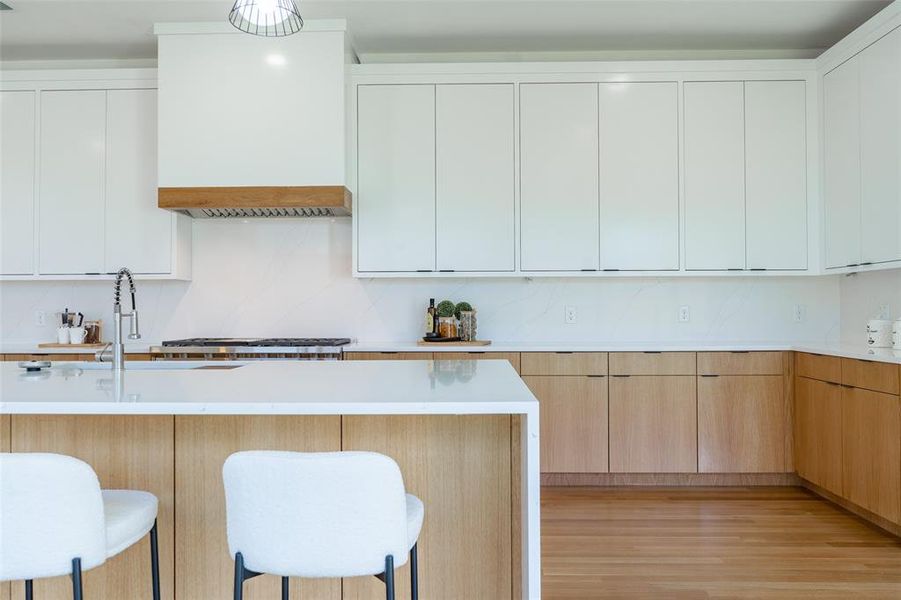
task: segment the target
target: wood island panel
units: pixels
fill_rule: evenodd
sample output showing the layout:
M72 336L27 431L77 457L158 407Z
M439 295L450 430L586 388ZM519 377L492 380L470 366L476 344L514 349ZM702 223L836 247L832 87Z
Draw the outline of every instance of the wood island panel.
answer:
M419 571L420 597L432 600L496 600L512 597L511 417L502 415L485 416L344 416L343 421L343 449L348 450L369 450L383 453L397 460L403 474L406 489L425 503L425 519L419 542ZM384 584L372 577L344 579L344 600L385 598ZM409 569L406 564L395 576L397 599L409 599Z
M14 452L50 452L70 455L85 461L94 469L103 489L131 489L152 492L159 500L158 530L161 585L161 598L174 599L174 548L175 530L173 416L161 416L14 415L12 419L11 447ZM100 566L84 573L84 598L133 598L150 597L151 581L149 539L146 535L142 540ZM71 598L72 591L70 577L65 576L34 581L34 596L42 600ZM24 584L15 581L12 594L15 598L24 597Z
M175 416L176 555L178 559L176 570L176 595L179 600L202 600L232 597L234 563L228 552L222 467L227 457L234 452L247 450L338 451L341 446L341 416L246 416ZM336 600L341 598L341 581L337 579L292 579L292 598L308 600ZM248 600L279 598L280 578L269 575L246 581L244 597Z

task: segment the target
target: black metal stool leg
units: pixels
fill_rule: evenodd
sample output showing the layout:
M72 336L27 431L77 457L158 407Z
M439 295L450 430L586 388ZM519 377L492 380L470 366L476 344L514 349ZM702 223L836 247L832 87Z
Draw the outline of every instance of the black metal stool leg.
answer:
M282 600L289 600L289 578L285 576L281 578L281 596Z
M243 574L244 570L242 553L238 552L235 557L234 593L234 600L243 600L243 584L244 578Z
M158 543L157 521L155 520L150 532L151 561L152 581L152 596L153 600L160 600L159 556Z
M81 558L76 558L72 560L72 573L71 575L73 587L73 600L83 600L82 572L81 567Z
M33 600L33 580L30 579L25 581L25 600Z
M385 565L384 580L386 588L386 600L395 600L394 579L394 561L393 556L390 555L385 558Z
M411 586L411 600L418 600L418 567L417 548L417 544L414 544L410 551Z

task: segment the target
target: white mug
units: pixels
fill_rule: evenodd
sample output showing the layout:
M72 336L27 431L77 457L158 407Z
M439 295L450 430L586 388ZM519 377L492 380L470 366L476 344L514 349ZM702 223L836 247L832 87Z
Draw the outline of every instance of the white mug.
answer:
M86 331L84 327L73 327L69 329L69 336L71 344L82 344L84 341L86 335Z
M892 321L876 319L872 319L867 322L867 343L869 347L878 348L888 348L892 346Z
M60 344L70 344L70 333L68 327L58 327L57 330L57 342Z

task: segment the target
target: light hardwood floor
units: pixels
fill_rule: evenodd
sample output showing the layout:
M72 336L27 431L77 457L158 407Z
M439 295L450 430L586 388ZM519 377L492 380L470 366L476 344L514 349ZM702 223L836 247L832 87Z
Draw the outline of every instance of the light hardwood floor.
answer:
M634 489L562 488L542 488L542 544L543 598L692 599L721 598L789 599L843 599L856 598L898 600L901 596L901 540L871 526L801 488Z

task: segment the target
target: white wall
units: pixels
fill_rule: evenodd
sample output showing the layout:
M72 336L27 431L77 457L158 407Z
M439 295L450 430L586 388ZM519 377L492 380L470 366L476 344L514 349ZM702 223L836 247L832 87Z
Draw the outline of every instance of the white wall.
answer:
M866 343L866 320L879 317L883 307L888 306L888 317L892 319L901 318L901 269L862 273L841 277L840 282L841 328L841 341L853 343Z
M194 221L194 278L192 282L138 282L138 300L145 341L200 336L345 336L367 341L412 341L419 335L428 298L470 301L479 311L479 337L501 341L836 341L839 336L839 282L837 277L807 277L619 279L356 280L351 277L351 227L350 220L285 220L248 223L217 221ZM46 341L54 337L52 313L67 308L84 312L90 318L111 319L112 285L108 282L5 282L0 285L0 339L5 342ZM565 305L577 306L578 324L564 325ZM691 322L682 324L677 319L679 305L690 305ZM34 325L34 310L48 311L48 326ZM806 306L805 321L794 322L794 305Z

